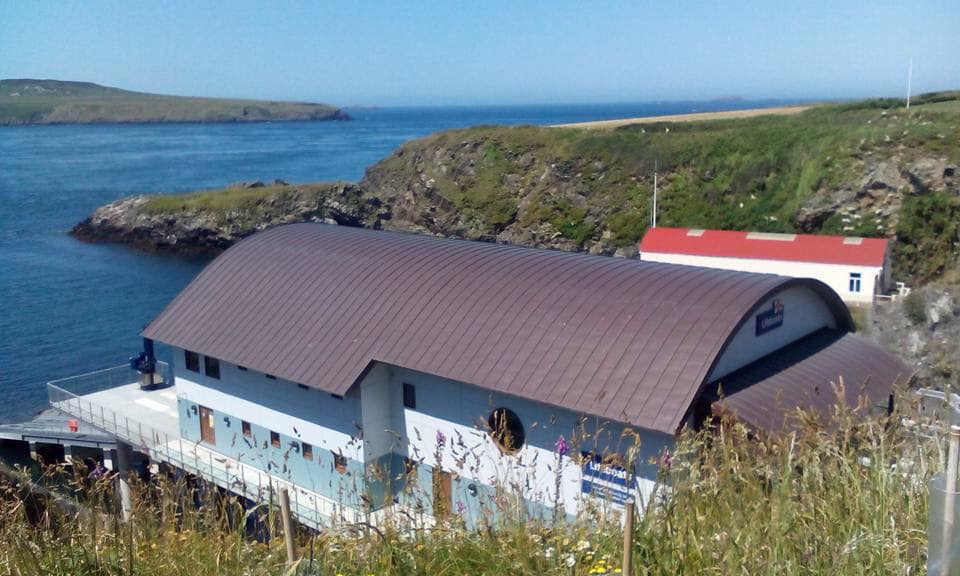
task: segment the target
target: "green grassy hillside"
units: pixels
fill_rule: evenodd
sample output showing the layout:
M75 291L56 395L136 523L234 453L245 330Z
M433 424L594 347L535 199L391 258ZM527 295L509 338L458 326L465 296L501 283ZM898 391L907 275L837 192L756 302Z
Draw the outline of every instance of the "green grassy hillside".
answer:
M931 279L956 262L960 208L960 103L957 92L921 96L908 111L898 100L886 99L815 107L800 114L699 122L650 123L607 129L486 126L440 133L404 145L388 158L370 168L360 185L393 205L395 216L437 233L546 246L607 252L636 244L650 223L654 165L659 166L659 225L786 232L791 231L899 238L899 273L912 279Z
M71 82L51 80L13 79L0 81L0 124L126 123L141 122L232 122L345 119L349 117L342 111L326 104L169 96L132 92L85 82Z

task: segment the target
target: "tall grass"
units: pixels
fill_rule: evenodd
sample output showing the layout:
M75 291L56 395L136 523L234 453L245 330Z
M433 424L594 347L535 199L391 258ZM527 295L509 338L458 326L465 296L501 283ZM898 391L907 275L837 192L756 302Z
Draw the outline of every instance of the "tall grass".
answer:
M722 422L710 431L682 436L671 459L661 466L662 483L637 527L634 542L634 568L637 574L912 574L924 572L926 547L927 481L942 466L938 442L914 434L901 423L909 420L899 414L860 421L845 418L829 429L807 421L789 434L756 437L738 423ZM0 483L0 574L285 574L282 539L262 543L251 537L250 524L257 518L265 531L276 523L267 505L246 512L236 499L214 490L161 477L136 485L133 519L126 523L118 520L110 480L89 481L82 474L65 484L84 506L65 507L8 479ZM455 515L431 528L413 529L391 521L379 526L343 525L320 534L297 533L300 560L290 573L343 575L394 574L574 575L616 573L622 553L619 518L594 515L551 526L505 514L495 525L477 530L467 530ZM50 469L47 475L64 473L62 469Z

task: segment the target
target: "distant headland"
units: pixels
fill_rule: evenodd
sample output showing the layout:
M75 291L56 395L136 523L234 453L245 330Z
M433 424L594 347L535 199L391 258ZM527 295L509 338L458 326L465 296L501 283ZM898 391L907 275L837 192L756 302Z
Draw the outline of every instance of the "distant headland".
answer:
M167 123L184 122L207 123L348 120L350 116L340 108L320 103L251 100L173 96L128 91L87 82L26 79L0 79L0 125L127 123Z

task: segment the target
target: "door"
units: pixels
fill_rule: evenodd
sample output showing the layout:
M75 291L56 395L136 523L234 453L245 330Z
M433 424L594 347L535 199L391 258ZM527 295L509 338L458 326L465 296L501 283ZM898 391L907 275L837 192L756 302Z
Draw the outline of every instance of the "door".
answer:
M201 440L207 444L216 445L215 432L215 419L214 412L210 409L206 407L200 406L200 424Z
M452 477L451 473L436 469L433 470L433 513L436 518L445 518L450 515L452 507Z

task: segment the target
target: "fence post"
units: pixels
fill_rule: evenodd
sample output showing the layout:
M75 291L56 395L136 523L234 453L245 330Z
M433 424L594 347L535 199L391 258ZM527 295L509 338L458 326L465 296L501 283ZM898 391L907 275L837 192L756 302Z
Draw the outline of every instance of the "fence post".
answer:
M945 498L943 516L943 527L941 553L941 574L946 575L950 574L954 526L955 494L957 487L958 465L960 461L960 426L951 424L950 433L948 460L945 482Z
M634 513L634 500L631 498L625 502L624 510L623 547L622 576L631 576L632 570L633 527Z
M287 488L283 487L280 491L280 499L281 517L283 526L284 540L286 545L287 561L287 569L294 564L296 552L295 550L293 529L290 506L290 501Z

